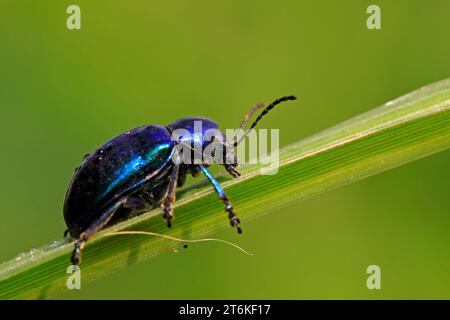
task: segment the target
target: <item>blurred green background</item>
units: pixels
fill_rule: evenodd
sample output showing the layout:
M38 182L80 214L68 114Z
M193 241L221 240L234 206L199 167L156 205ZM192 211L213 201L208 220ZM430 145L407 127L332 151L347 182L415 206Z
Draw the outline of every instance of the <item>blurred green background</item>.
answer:
M80 164L83 155L118 133L146 123L164 124L181 117L198 115L216 119L223 128L235 128L250 105L260 101L269 102L280 95L297 94L302 103L279 109L264 121L260 128L280 128L280 145L287 145L421 86L450 76L450 2L445 0L348 1L211 1L207 0L189 1L67 1L1 0L0 5L0 36L1 182L0 262L60 237L65 228L62 213L63 198L74 168ZM239 238L231 229L217 234L218 238L237 242L256 255L246 256L229 247L213 243L197 244L179 252L164 255L85 285L80 291L68 292L56 298L159 298L220 298L450 298L450 188L449 151L447 151L286 208L245 224L245 233ZM366 267L372 264L380 265L382 273L382 290L366 289ZM382 11L382 30L371 31L366 28L368 4L378 4ZM81 6L82 30L66 29L66 9L71 3Z

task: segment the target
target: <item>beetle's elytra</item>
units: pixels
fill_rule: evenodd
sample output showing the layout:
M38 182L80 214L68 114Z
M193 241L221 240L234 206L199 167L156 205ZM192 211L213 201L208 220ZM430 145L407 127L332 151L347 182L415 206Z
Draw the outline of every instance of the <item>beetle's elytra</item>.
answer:
M173 217L172 205L175 200L176 187L183 185L188 174L195 176L203 172L209 180L223 203L232 227L241 232L240 223L226 194L219 184L207 169L209 163L197 164L175 161L174 157L179 157L176 146L181 143L191 146L199 142L202 149L207 148L213 140L205 140L194 132L195 123L200 121L203 132L209 129L218 129L218 124L210 119L202 118L184 118L167 125L147 125L136 128L116 136L85 157L81 166L77 168L68 188L64 205L64 217L71 237L76 239L71 260L72 264L79 264L82 250L88 240L97 232L105 227L145 212L159 205L163 208L163 217L170 228ZM279 103L290 100L295 100L295 96L287 96L278 99L266 107L240 139L229 142L225 141L221 143L234 148L224 148L223 158L235 160L222 162L227 172L236 177L240 176L233 150L242 140L248 132L256 126L260 119ZM181 129L191 133L190 141L172 140L172 132ZM247 114L241 124L241 130L257 109L263 105L259 105Z

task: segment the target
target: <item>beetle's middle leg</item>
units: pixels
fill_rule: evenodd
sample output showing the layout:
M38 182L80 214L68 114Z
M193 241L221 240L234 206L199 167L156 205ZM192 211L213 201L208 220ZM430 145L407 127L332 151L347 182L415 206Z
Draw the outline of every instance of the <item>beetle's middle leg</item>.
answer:
M171 220L173 220L173 204L175 201L176 190L178 179L179 174L179 170L180 164L174 164L169 180L169 185L165 196L161 206L163 210L163 217L166 221L169 228L171 227Z

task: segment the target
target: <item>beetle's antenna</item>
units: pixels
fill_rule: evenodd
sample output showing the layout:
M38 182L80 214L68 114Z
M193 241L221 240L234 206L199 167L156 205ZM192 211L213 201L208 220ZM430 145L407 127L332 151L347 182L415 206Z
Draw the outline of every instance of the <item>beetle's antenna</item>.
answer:
M245 125L251 118L254 114L255 112L264 107L264 104L262 103L258 103L252 107L249 112L247 112L244 116L243 120L242 120L238 129L235 133L233 139L233 140L235 144L237 140L237 136L241 131Z
M240 144L243 140L258 123L269 111L279 104L283 102L291 100L295 100L298 99L294 96L292 95L290 96L285 96L277 99L265 108L262 112L252 124L241 137L238 142L237 140L236 142L236 136L233 146L235 147ZM249 120L245 118L250 114L250 116L259 109L258 105L254 107L253 107L251 111L244 117L243 123L247 122Z

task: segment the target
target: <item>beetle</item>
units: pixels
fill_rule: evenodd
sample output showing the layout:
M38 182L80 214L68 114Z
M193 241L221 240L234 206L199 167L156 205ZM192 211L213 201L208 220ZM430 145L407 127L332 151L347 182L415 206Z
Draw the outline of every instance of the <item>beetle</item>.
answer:
M207 168L211 163L180 162L183 150L176 147L185 146L191 149L195 143L200 144L201 150L205 150L215 139L205 139L203 134L209 129L219 130L216 122L210 119L197 117L180 119L167 125L146 125L132 129L117 136L102 145L93 152L85 156L81 165L75 171L68 188L64 203L64 218L68 228L65 233L75 239L71 261L75 266L80 263L82 250L89 239L103 228L146 212L160 205L168 227L172 224L176 188L184 184L187 175L197 176L203 172L224 204L231 226L241 233L240 222L228 197L220 185ZM234 141L221 141L222 153L218 156L231 161L222 161L226 171L234 177L240 176L237 166L237 158L233 150L269 111L282 102L297 99L293 96L285 96L276 100L266 107L239 140L234 135ZM240 126L241 131L253 114L265 106L259 103L246 114ZM184 130L190 134L188 139L173 139L173 133L178 130ZM194 128L196 122L201 124L202 136L196 135Z

